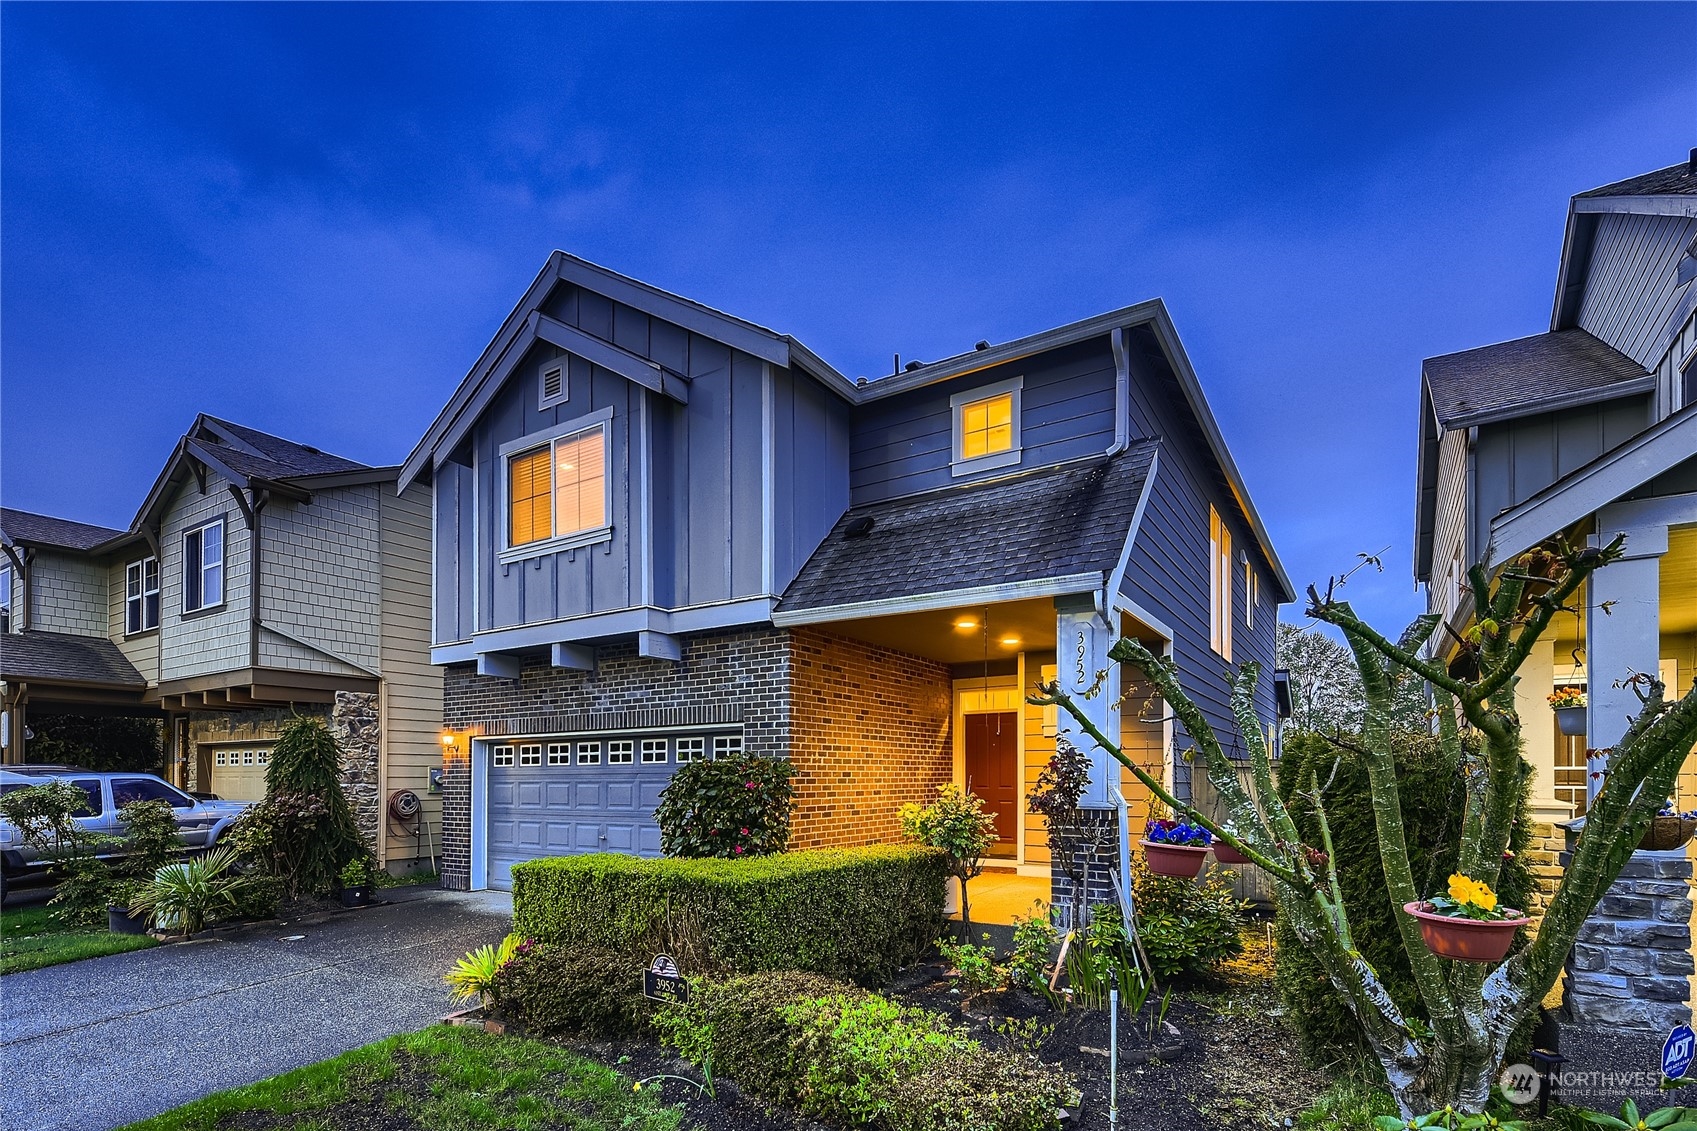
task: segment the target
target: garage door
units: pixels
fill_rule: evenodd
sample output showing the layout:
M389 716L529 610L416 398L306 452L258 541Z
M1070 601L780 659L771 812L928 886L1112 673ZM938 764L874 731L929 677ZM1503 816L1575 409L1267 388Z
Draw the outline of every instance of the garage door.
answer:
M741 735L703 734L671 736L634 735L559 736L491 746L487 793L487 885L510 891L512 865L538 857L614 851L650 857L661 855L660 832L653 816L661 794L680 763L741 751Z
M270 757L270 748L234 747L218 749L214 752L211 779L211 791L226 800L259 801L266 797L266 778Z

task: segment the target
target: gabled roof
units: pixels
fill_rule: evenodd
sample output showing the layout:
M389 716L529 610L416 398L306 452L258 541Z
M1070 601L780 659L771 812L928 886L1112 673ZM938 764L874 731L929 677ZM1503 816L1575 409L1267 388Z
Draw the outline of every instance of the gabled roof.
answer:
M1571 329L1546 333L1426 359L1422 368L1438 423L1446 430L1519 417L1650 391L1655 380L1642 366L1582 329Z
M1099 588L1118 566L1158 448L1157 440L1138 442L1123 453L1044 468L977 485L945 488L852 508L842 516L782 595L775 619L780 623L797 621L793 614L878 602L919 599L960 590L1095 577L1078 589ZM870 530L852 538L848 532L870 519Z
M1571 200L1559 266L1550 326L1553 331L1576 325L1601 215L1609 213L1690 217L1697 217L1697 149L1693 149L1689 161L1576 194ZM1690 313L1689 304L1678 322Z
M317 448L292 441L202 413L188 434L241 451L265 461L270 477L281 478L366 470L369 465L324 452Z
M0 509L0 534L8 544L18 543L79 551L87 551L124 534L120 530L12 509Z
M47 682L102 686L111 688L144 690L148 682L114 643L108 638L29 630L23 632L0 635L0 679L9 682Z
M1597 188L1576 194L1575 199L1591 199L1609 197L1667 195L1697 195L1697 168L1690 160L1652 172L1628 178Z

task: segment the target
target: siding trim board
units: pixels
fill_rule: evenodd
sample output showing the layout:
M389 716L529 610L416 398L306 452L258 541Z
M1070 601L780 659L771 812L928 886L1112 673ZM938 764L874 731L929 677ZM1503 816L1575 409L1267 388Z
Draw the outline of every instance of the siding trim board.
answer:
M1106 576L1098 571L1077 574L906 596L897 598L776 612L772 616L772 623L780 627L819 624L870 617L994 604L1031 598L1086 594L1101 591Z

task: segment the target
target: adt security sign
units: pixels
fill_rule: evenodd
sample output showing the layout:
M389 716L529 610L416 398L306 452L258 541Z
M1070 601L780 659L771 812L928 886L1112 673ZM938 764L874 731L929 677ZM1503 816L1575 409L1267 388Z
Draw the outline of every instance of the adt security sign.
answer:
M1689 1025L1681 1024L1671 1031L1663 1046L1661 1062L1662 1073L1667 1079L1674 1080L1684 1078L1697 1057L1697 1035Z

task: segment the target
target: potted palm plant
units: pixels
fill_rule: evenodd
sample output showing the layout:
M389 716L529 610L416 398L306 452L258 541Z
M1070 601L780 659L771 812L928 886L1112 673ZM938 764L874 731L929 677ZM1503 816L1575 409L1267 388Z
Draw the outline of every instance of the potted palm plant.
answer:
M1572 686L1559 688L1547 698L1554 712L1560 732L1566 736L1577 736L1586 734L1586 711L1588 703L1587 693L1582 689Z
M251 881L248 877L231 874L240 857L231 846L221 845L204 855L160 867L150 880L145 881L130 901L129 914L147 915L156 929L186 937L202 929L222 912L234 912L238 907L241 894Z
M1213 836L1200 826L1171 819L1153 819L1147 822L1145 834L1140 842L1144 850L1146 864L1150 871L1160 875L1193 879L1201 874Z
M1486 963L1499 961L1507 954L1517 930L1532 921L1518 910L1498 907L1497 897L1488 884L1454 873L1449 879L1447 894L1405 904L1403 909L1419 923L1423 940L1434 955L1459 961Z

